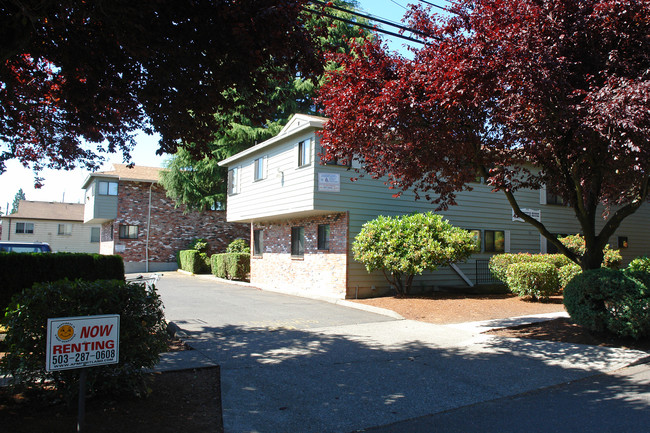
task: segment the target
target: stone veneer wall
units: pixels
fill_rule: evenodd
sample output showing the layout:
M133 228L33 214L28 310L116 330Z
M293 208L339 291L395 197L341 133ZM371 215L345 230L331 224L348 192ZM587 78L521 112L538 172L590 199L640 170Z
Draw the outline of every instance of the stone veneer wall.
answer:
M185 206L175 208L173 200L167 197L162 185L154 184L151 193L151 216L149 240L149 271L176 269L176 252L187 247L192 240L199 237L207 240L212 253L224 252L228 244L238 238L249 240L250 230L247 224L226 222L226 211L208 211L198 212L194 211L184 214ZM114 222L102 225L101 236L102 242L114 241L114 252L124 257L126 272L141 272L145 270L149 197L149 182L127 182L121 181L118 190L118 214ZM138 239L119 239L119 225L138 225Z
M253 256L251 260L251 283L264 288L275 288L280 290L309 292L310 294L341 298L345 298L347 282L348 224L347 212L328 215L268 222L251 223L251 240L253 229L263 229L263 253L261 257ZM303 226L305 237L303 258L291 258L291 228L295 226ZM330 224L330 247L328 251L317 250L318 224Z

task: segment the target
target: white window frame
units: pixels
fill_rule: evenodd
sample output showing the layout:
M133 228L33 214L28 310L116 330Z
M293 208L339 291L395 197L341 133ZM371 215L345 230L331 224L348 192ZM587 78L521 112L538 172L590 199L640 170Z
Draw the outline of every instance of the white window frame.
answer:
M311 138L300 141L297 146L297 150L298 168L305 167L311 165L311 156L313 144L313 140L314 139Z
M33 234L34 232L34 223L32 222L16 222L15 225L15 233L18 234ZM22 229L21 231L17 230L19 225L22 225ZM29 230L28 227L32 227Z
M72 224L70 223L59 223L58 226L57 234L59 235L66 236L71 236L72 234Z
M228 170L228 182L227 189L228 195L234 195L239 193L240 189L240 172L241 170L239 165Z
M266 179L267 175L267 156L262 156L262 157L255 159L253 166L254 176L254 181L258 181Z
M101 228L99 227L91 227L90 240L91 243L97 243L101 241ZM92 240L94 239L93 233L97 232L96 240Z

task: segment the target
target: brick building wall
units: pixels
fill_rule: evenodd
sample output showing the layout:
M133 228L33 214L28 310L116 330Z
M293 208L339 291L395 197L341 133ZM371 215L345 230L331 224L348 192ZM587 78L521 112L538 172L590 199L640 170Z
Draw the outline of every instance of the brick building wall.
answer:
M207 240L212 253L224 252L228 244L238 238L249 240L250 229L247 224L226 222L226 211L209 211L184 213L185 207L175 208L173 200L167 197L162 185L154 184L151 188L151 209L148 245L149 271L176 269L176 252L186 248L194 238L203 238ZM124 257L126 272L144 272L147 255L147 226L149 207L149 196L150 182L127 182L121 181L118 190L118 214L115 220L102 226L101 235L101 243L114 243L114 253ZM120 238L120 225L137 226L137 238L133 239Z
M251 261L251 283L260 287L309 292L310 294L341 298L345 296L347 283L348 225L348 217L347 212L314 217L255 223L251 224L251 240L253 236L253 231L260 229L263 234L263 253L260 257L253 255ZM296 258L291 256L291 229L296 226L304 226L304 257ZM330 241L329 250L318 250L318 228L320 224L330 224Z

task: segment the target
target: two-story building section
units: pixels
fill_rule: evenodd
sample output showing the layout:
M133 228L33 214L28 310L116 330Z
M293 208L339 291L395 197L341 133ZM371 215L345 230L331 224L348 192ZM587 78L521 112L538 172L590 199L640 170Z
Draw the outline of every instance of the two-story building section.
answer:
M415 200L414 194L406 192L396 199L383 180L365 176L353 181L358 175L353 168L334 164L323 164L320 159L321 150L317 131L322 129L327 119L320 117L296 114L277 136L220 162L229 169L227 221L251 223L251 283L262 287L305 292L313 295L346 298L377 296L391 290L381 272L368 273L363 265L352 258L351 245L364 223L380 215L400 215L434 210L435 206L425 200ZM471 191L458 193L458 205L440 213L453 224L473 232L480 250L467 261L417 277L412 288L423 291L443 287L467 287L493 282L487 267L489 258L494 254L512 252L547 253L552 247L534 228L515 217L503 193L494 192L478 179ZM571 234L580 232L573 211L542 190L521 190L516 195L521 207L530 215L541 220L552 233ZM638 212L627 219L609 243L614 248L620 247L625 261L650 252L650 234L646 228L649 214L648 206L644 205Z
M46 242L54 252L66 252L99 253L100 225L84 225L83 221L84 209L84 204L20 200L17 212L2 217L2 241L29 242Z
M126 272L153 272L177 269L176 255L179 250L186 249L191 241L197 238L203 238L207 240L212 252L224 252L228 244L238 238L250 239L247 225L226 222L225 210L188 211L184 205L177 207L172 199L167 196L163 186L159 184L159 175L163 168L139 166L130 167L123 164L114 164L111 170L91 173L82 186L86 190L84 222L88 224L99 224L101 228L100 254L117 254L123 256Z

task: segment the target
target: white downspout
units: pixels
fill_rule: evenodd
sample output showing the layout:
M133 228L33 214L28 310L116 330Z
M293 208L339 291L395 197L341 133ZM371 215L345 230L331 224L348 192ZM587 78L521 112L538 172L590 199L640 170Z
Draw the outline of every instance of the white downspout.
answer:
M152 189L153 183L154 182L150 183L149 194L148 210L147 227L147 231L145 249L145 272L149 273L149 243L150 227L151 211Z

